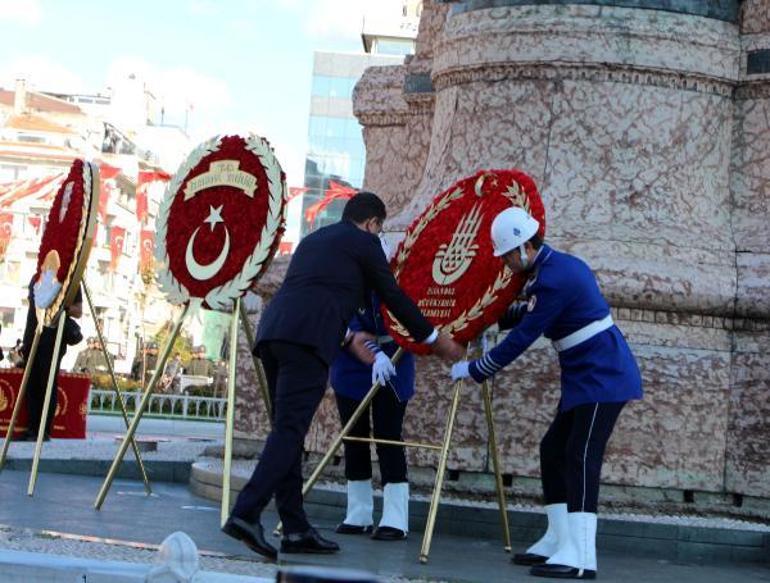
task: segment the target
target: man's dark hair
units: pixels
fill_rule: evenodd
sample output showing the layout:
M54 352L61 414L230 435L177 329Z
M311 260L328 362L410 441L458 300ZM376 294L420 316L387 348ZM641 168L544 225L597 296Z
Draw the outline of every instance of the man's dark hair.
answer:
M536 250L540 249L543 244L543 240L540 236L536 234L529 241L532 245L535 250Z
M372 218L376 218L382 221L386 220L387 214L385 204L377 195L371 192L361 191L348 200L344 208L342 216L342 220L350 221L354 223L360 224Z

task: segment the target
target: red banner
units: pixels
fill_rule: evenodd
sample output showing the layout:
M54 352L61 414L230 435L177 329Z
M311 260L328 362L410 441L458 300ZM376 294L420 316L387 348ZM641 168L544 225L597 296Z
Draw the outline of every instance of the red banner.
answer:
M4 257L8 246L11 240L13 223L14 216L12 212L2 212L0 215L0 259Z
M111 271L115 271L119 262L120 257L123 253L125 234L126 230L124 228L113 226L110 230L110 247L111 259L109 267Z
M108 182L116 178L121 172L120 168L117 168L104 163L100 165L100 189L99 206L98 211L103 223L106 221L108 203L114 186Z
M140 272L144 273L147 271L152 270L153 266L155 239L155 232L148 230L142 230L140 236Z
M304 187L289 187L289 195L287 201L288 202L301 195L309 191L311 189Z
M171 179L167 173L160 171L143 171L138 174L136 193L136 214L140 224L146 221L148 213L148 189L150 185L156 182L167 182Z
M42 217L38 215L27 216L27 220L31 226L32 226L36 233L39 233L41 227L42 221Z
M77 374L60 373L57 379L57 405L54 417L51 436L55 438L82 439L86 438L86 425L90 384L90 376ZM0 373L0 430L4 436L6 432L14 406L23 373L23 369L2 369ZM18 437L28 429L27 414L27 407L22 405L15 427L14 436Z
M329 187L325 192L325 196L319 201L306 209L305 214L306 221L313 225L319 213L329 206L333 201L343 199L348 199L358 192L354 188L340 184L334 181L330 180Z

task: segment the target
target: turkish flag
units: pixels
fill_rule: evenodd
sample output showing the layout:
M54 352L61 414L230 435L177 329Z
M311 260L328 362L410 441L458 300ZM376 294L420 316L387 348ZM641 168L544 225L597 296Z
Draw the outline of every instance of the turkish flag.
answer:
M161 171L141 171L138 175L136 191L136 214L140 224L146 221L148 213L148 189L152 184L158 182L162 183L170 181L170 175Z
M119 259L123 252L126 229L125 228L113 226L110 230L110 247L111 259L109 267L111 271L115 271L118 265Z
M13 223L13 218L14 216L12 212L2 212L0 215L0 259L4 256L11 239Z
M150 269L152 269L154 256L155 234L153 231L143 229L140 234L140 272L144 272Z
M319 201L305 210L305 218L311 225L315 222L317 215L334 201L341 199L350 199L357 191L352 187L340 184L330 179L329 187L325 192L325 196Z
M102 163L100 166L100 192L98 210L100 216L104 223L106 220L108 203L113 190L113 185L112 181L121 173L121 169Z
M42 217L38 215L34 215L27 217L27 220L36 232L39 233L42 222Z
M301 195L309 191L309 188L303 187L289 187L289 195L287 201L288 202Z

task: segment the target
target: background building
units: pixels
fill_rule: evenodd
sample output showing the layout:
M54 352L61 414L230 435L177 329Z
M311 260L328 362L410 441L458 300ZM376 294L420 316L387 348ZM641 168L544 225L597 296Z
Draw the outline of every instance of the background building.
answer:
M422 2L412 0L393 7L394 12L366 16L362 33L363 53L345 53L315 52L314 59L304 186L302 235L339 220L345 200L340 197L320 211L313 220L308 220L308 211L329 195L335 184L359 189L363 186L366 155L361 126L353 113L353 89L365 70L373 65L396 65L403 62L406 55L413 54Z
M85 276L93 297L95 308L118 372L129 372L132 361L143 339L151 337L170 317L171 309L154 283L152 257L154 246L154 223L165 182L192 145L182 128L157 126L151 119L151 93L137 89L136 82L127 83L129 90L124 98L117 87L110 96L33 92L21 78L12 90L0 89L0 312L2 326L0 345L10 347L22 336L28 307L27 286L34 272L38 248L50 205L74 158L82 157L99 164L101 177L97 232ZM80 324L85 337L95 335L95 326L87 309ZM200 341L204 335L203 317L188 330ZM63 367L71 367L80 346L68 351Z

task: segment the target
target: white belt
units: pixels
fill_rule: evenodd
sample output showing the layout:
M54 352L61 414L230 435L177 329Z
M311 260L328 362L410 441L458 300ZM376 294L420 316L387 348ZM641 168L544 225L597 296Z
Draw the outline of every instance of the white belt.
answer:
M611 315L609 315L601 320L595 321L561 339L553 341L554 348L559 352L565 351L582 343L613 326L614 322Z

